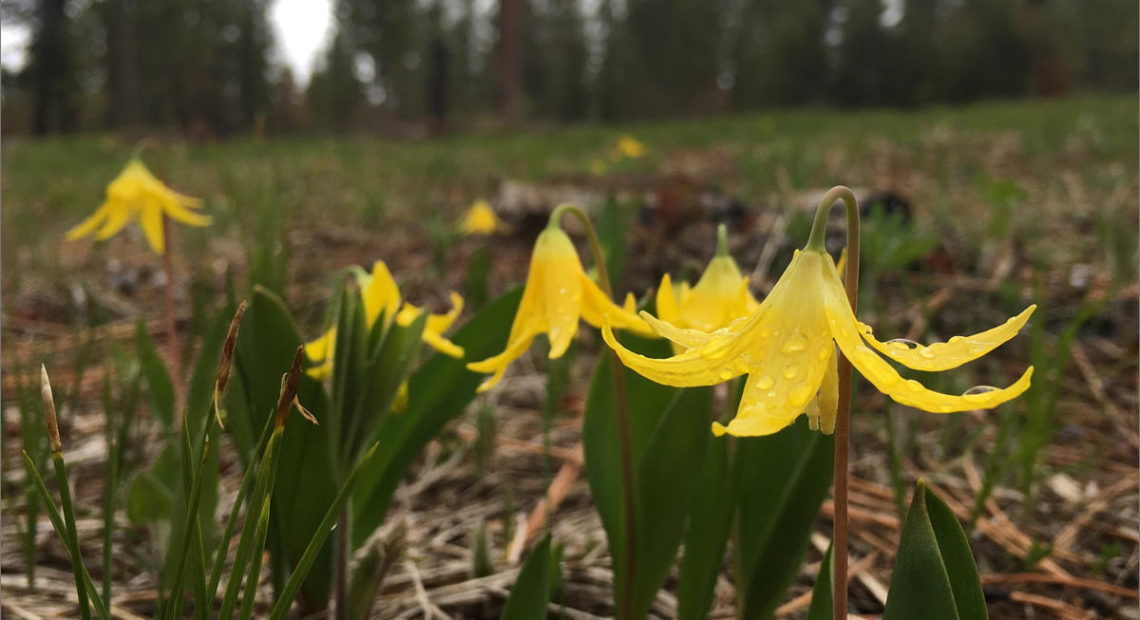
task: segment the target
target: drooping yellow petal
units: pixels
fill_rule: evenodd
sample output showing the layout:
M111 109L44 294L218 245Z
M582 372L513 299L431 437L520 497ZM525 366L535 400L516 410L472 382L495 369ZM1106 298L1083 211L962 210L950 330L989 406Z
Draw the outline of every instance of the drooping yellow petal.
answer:
M529 348L538 332L532 328L521 330L519 336L511 339L502 353L484 360L467 364L467 369L480 373L494 373L480 385L477 391L481 394L494 387L501 379L505 372L506 368Z
M68 231L65 236L66 240L72 241L89 235L102 226L104 222L110 215L113 206L108 202L104 202L93 214Z
M164 202L164 210L166 215L172 219L193 226L202 227L210 225L213 221L210 217L190 210L182 199L186 197L176 196L178 197L168 197ZM200 201L189 199L194 204Z
M642 312L640 316L646 321L656 334L672 342L685 348L701 347L708 340L711 334L700 330L678 327L664 320L654 317L646 312Z
M304 345L304 353L311 361L318 362L331 358L336 336L336 327L331 327L321 336L309 342Z
M394 319L401 300L398 286L384 261L378 260L374 264L370 275L366 278L362 278L363 287L361 292L365 311L366 325L371 326L382 314L389 323Z
M111 203L113 205L99 230L95 234L95 239L100 240L106 240L121 230L129 220L132 215L133 209L129 206L121 204Z
M873 350L864 344L859 333L859 325L849 307L842 285L831 266L831 274L824 286L825 310L831 333L845 356L852 362L853 366L879 390L901 404L936 413L947 413L977 409L989 409L1015 398L1024 392L1030 385L1033 367L1029 367L1015 383L1003 389L989 388L971 390L959 397L929 390L916 380L903 380L896 370Z
M670 275L666 273L662 277L656 296L655 302L657 317L669 323L675 323L678 319L678 304L677 293L674 292Z
M581 277L583 296L583 301L581 310L582 318L589 324L599 328L608 322L614 328L627 330L643 336L652 337L656 335L638 314L630 311L613 303L598 286L583 273Z
M445 355L456 358L462 358L465 354L464 349L446 338L442 335L454 322L461 312L463 307L463 298L453 291L451 294L452 308L447 314L429 314L425 321L425 325L421 337L423 341ZM396 314L396 323L404 327L412 324L423 312L421 308L406 302Z
M825 374L816 400L819 419L819 431L829 435L834 433L839 401L837 355L833 346Z
M163 254L165 250L165 237L163 217L163 212L157 205L155 200L145 200L144 205L139 216L139 222L149 246L158 254Z
M582 280L587 278L581 272L580 264L575 254L571 263L560 264L544 272L540 284L542 290L541 294L544 301L547 333L550 344L549 359L557 359L564 354L577 332L583 301Z
M618 342L610 325L606 323L601 330L605 342L616 351L623 364L649 379L663 384L681 387L691 387L712 385L729 380L748 371L747 361L741 361L745 339L727 335L714 336L703 347L689 349L673 357L662 359L649 358L631 351Z
M764 302L759 313L761 320L753 329L758 335L754 342L748 370L749 376L736 417L725 427L714 425L714 433L720 434L725 432L738 436L760 435L773 433L785 427L806 410L821 388L834 350L823 309L817 254L800 252Z
M439 333L446 332L454 323L461 313L464 307L464 297L453 291L448 294L452 307L446 314L430 314L427 320L426 329Z
M936 343L926 346L918 345L912 346L908 343L900 341L881 342L875 339L871 326L860 323L860 329L864 339L874 348L888 357L910 368L923 371L939 371L954 368L983 356L1016 336L1036 309L1036 305L1031 305L1016 316L1012 317L1000 326L969 336L956 336L944 343Z
M725 326L734 319L755 311L759 305L747 289L747 280L742 277L734 260L726 255L713 258L698 282L678 309L679 322L684 326L711 332Z

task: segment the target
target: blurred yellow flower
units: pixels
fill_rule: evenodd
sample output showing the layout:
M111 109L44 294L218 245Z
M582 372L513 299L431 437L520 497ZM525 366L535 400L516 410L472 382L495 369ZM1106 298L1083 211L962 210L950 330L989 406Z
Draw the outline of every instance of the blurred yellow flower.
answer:
M411 325L423 311L412 304L402 304L399 289L384 261L375 261L371 274L360 271L356 276L361 289L366 324L370 327L382 316L388 325L394 320L401 326ZM449 295L453 308L445 314L429 314L422 336L423 341L445 355L461 359L465 353L463 349L441 335L450 328L462 310L464 302L461 296L453 292ZM314 378L323 379L331 373L336 335L336 328L332 327L321 336L305 345L305 355L318 365L309 369L308 373Z
M637 159L646 155L647 149L644 144L631 136L627 134L621 136L617 143L616 150L621 156L632 159Z
M869 327L858 322L851 310L835 264L826 253L809 249L798 252L777 284L755 312L713 332L679 328L642 313L657 333L687 348L685 352L667 359L650 359L623 348L609 328L603 326L603 336L628 367L659 383L684 387L716 384L746 373L748 377L736 417L726 426L714 422L713 433L741 436L767 435L781 430L805 412L813 427L832 433L838 404L835 345L877 389L901 404L936 413L991 408L1016 397L1029 388L1032 366L1009 388L976 387L959 396L931 391L914 379L904 380L872 347L893 360L916 370L935 371L950 369L983 356L1016 335L1035 309L1033 305L1001 326L971 336L951 338L947 343L913 347L903 342L882 343L874 339Z
M733 320L750 315L760 306L749 290L747 278L743 277L736 263L728 252L726 228L723 224L718 227L717 254L710 262L695 287L690 289L684 281L678 289L674 289L670 276L665 274L658 289L656 299L657 318L681 328L711 332L728 326Z
M66 239L71 241L93 234L97 240L104 240L114 235L132 220L137 220L151 248L159 255L165 252L164 216L194 226L208 226L211 222L210 218L194 211L201 207L201 200L183 195L171 190L151 173L139 159L132 158L122 172L107 187L105 200L96 212L66 233Z
M479 199L472 204L466 212L461 223L461 231L467 235L489 235L502 228L503 224L488 203L484 199Z
M524 353L538 334L547 333L550 343L549 359L557 359L565 353L576 333L581 319L599 328L603 323L649 335L654 334L637 315L632 295L627 296L624 307L617 306L586 274L571 240L553 221L538 237L532 256L523 294L511 328L506 348L502 353L481 361L469 363L468 368L475 372L493 374L478 389L482 393L498 383L509 364Z

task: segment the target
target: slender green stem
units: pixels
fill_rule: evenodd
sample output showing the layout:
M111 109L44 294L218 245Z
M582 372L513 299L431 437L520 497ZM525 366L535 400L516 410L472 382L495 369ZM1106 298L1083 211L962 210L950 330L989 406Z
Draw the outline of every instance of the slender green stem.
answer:
M848 467L850 436L850 406L853 376L851 362L841 352L838 362L839 398L835 432L834 487L834 518L833 565L834 585L833 608L834 620L846 620L848 596ZM835 201L843 200L846 208L847 222L847 253L845 283L847 297L853 313L857 307L860 243L860 222L857 202L850 188L838 186L828 191L820 202L806 250L825 252L824 241L828 214Z
M632 459L631 437L624 368L614 349L609 349L611 373L614 387L619 437L624 513L624 552L625 560L621 567L623 572L622 578L623 590L618 598L618 608L616 616L619 620L630 620L632 616L633 589L635 576L636 528L634 474ZM552 212L550 222L553 227L564 213L571 213L581 222L586 233L598 274L599 286L609 299L613 300L613 292L606 266L605 255L595 229L587 214L579 207L572 205L561 205Z
M101 620L109 620L110 616L107 607L98 592L75 547L72 547L70 539L66 535L67 530L66 525L48 491L41 474L26 450L22 452L25 465L35 487L44 506L52 526L63 542L67 554L74 567L78 566L82 582L91 596L91 600Z
M207 588L207 595L211 601L215 598L229 548L230 540L242 504L254 485L255 473L258 469L257 462L258 457L263 454L274 426L274 416L268 416L265 427L257 445L249 460L250 464L244 475L221 538L219 542L220 546L217 552Z
M181 348L179 344L174 299L174 270L172 254L171 232L172 228L169 218L163 214L163 233L164 241L163 262L165 274L164 296L165 300L164 311L165 325L167 333L170 362L170 372L175 398L174 402L183 403L183 395L181 365Z

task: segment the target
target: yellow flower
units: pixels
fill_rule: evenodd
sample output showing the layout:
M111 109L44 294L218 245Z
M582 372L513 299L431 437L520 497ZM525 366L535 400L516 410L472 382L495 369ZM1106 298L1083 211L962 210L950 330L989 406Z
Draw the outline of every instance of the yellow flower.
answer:
M617 142L616 151L621 156L632 159L638 159L642 157L647 153L647 149L644 144L627 134L621 136Z
M479 199L473 203L466 212L461 224L461 229L464 234L471 235L489 235L502 228L502 223L490 206L485 200Z
M524 353L538 334L547 333L550 343L549 359L557 359L565 353L577 331L580 318L597 327L604 323L648 335L654 334L636 314L632 295L627 297L624 307L617 306L585 273L573 244L567 235L555 225L551 225L539 235L535 245L523 294L511 328L506 348L502 353L478 362L469 363L468 368L475 372L493 374L478 388L481 393L497 384L509 364Z
M121 173L107 187L105 200L96 212L66 233L66 239L72 241L94 233L96 240L104 240L114 235L133 219L138 221L151 248L158 254L163 254L165 249L165 238L163 227L163 216L194 226L208 226L211 222L210 218L194 211L201 207L201 201L172 191L151 173L139 159L132 159Z
M376 261L370 275L360 271L356 276L360 285L366 325L370 327L382 316L389 325L393 319L401 326L411 325L423 311L412 304L401 304L399 288L384 261ZM441 335L450 328L461 312L464 304L462 297L452 291L450 298L453 307L447 314L429 314L422 336L423 341L442 353L457 358L463 358L464 350ZM309 369L309 375L320 380L331 373L334 347L336 339L336 328L332 327L321 336L305 345L305 354L318 365Z
M710 262L694 288L690 288L683 282L679 290L674 290L670 276L665 274L658 289L656 300L657 317L678 327L710 332L726 327L734 320L752 314L760 305L748 289L748 279L742 276L736 263L728 253L725 225L718 226L718 245L717 254Z
M1032 366L1008 388L978 387L958 396L931 391L914 379L906 380L874 350L910 368L926 371L946 370L981 357L1017 334L1036 307L1032 306L1000 326L972 336L951 338L949 342L912 348L904 343L875 341L870 329L858 321L851 310L835 264L825 252L806 249L798 253L769 295L751 315L713 332L679 328L642 313L658 334L688 348L685 352L667 359L652 359L633 353L618 343L610 329L603 327L603 336L627 366L656 382L682 387L712 385L746 373L748 377L736 417L726 426L714 422L713 433L741 436L765 435L777 432L794 421L801 413L806 413L812 426L828 433L833 432L838 400L835 344L873 386L901 404L936 413L991 408L1016 397L1029 388Z

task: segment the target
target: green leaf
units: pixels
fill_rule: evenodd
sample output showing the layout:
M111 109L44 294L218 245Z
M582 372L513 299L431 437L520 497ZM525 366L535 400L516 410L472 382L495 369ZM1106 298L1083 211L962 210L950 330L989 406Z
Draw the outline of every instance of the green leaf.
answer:
M644 617L668 573L682 538L690 503L697 493L704 455L709 439L710 390L702 388L682 391L652 382L623 367L626 389L630 431L630 456L634 466L635 524L634 583L627 586L626 530L618 417L610 354L604 353L596 366L587 398L582 432L588 481L607 535L615 569L615 600L619 609L627 605L634 617ZM668 342L647 340L625 335L626 345L652 357L667 357L671 351ZM627 590L633 597L626 603Z
M161 451L153 466L137 475L132 481L128 494L127 507L128 518L135 524L149 524L162 520L171 520L175 496L179 491L179 473L176 453L173 448L168 446Z
M711 388L691 388L680 391L661 417L646 449L638 461L636 479L638 504L635 516L638 529L636 538L637 552L634 594L632 609L634 618L646 615L658 591L666 579L682 540L692 499L696 496L707 445L711 436L710 423Z
M273 560L275 583L284 583L286 564L293 567L301 556L328 506L333 500L337 486L330 467L327 411L327 398L320 383L302 374L297 398L318 417L321 425L315 426L299 418L290 419L280 441L280 458L277 471L282 483L274 486L267 546ZM248 469L256 457L254 451L261 431L275 410L282 375L288 368L297 347L302 344L301 335L280 298L264 288L255 287L246 311L237 343L228 399L230 416L226 424ZM314 561L322 568L312 572L302 591L303 601L322 607L331 589L332 549L329 544Z
M362 473L354 494L352 544L355 549L382 523L392 497L405 471L429 441L436 436L446 423L461 413L472 400L483 377L466 369L467 360L478 360L498 353L504 347L509 328L521 296L521 289L515 289L484 307L451 339L466 350L465 359L455 359L437 352L409 378L409 401L405 411L385 416L373 437L382 447L367 470Z
M679 620L701 620L706 618L712 603L716 580L721 571L735 510L735 491L729 471L729 446L732 441L714 440L710 443L702 470L698 494L693 502L689 517L689 522L684 541L677 592L677 616Z
M167 434L173 434L175 407L173 386L166 367L144 323L141 319L136 326L136 344L141 373L145 380L150 407L158 420L162 423Z
M795 578L807 547L819 508L831 485L834 438L808 429L806 419L802 416L794 424L771 436L737 438L733 467L738 487L738 539L734 549L741 567L740 583L745 585L742 619L769 618L783 600L785 592Z
M883 618L887 620L921 617L931 620L983 619L988 617L983 594L967 538L952 511L920 479L903 528Z
M545 617L550 594L550 548L551 542L549 533L532 551L522 568L505 604L500 620L532 620Z
M833 549L829 546L821 562L820 568L813 591L810 605L805 620L831 620L833 616L833 563L832 559Z

